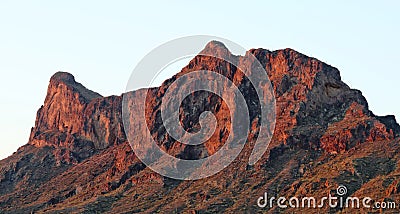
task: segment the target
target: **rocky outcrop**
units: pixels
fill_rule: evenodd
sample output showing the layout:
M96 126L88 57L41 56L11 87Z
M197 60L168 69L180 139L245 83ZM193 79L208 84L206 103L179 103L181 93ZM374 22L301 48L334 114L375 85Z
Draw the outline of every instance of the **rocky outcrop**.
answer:
M98 151L106 148L110 146L125 142L125 135L123 129L121 117L121 97L117 96L103 97L99 94L89 90L79 83L77 83L71 74L63 72L58 72L51 77L46 97L43 105L38 111L35 126L32 130L30 135L29 144L38 147L50 146L56 148L55 155L60 161L73 162L79 162L89 157Z
M152 136L163 150L181 159L197 159L212 155L225 144L229 134L237 134L230 130L232 111L221 98L209 92L200 91L184 98L180 110L180 121L185 131L194 132L200 130L199 117L202 112L209 111L215 115L218 123L214 135L202 145L192 146L181 144L168 135L162 121L160 111L161 99L173 82L184 74L199 70L209 70L224 75L236 85L244 96L249 110L250 119L248 141L243 151L233 163L221 172L207 179L183 182L165 178L153 172L140 162L128 144L122 122L122 96L104 97L87 89L75 80L71 74L58 72L51 78L44 104L37 113L37 118L28 143L7 159L0 161L0 210L17 213L38 211L49 212L181 212L257 212L256 199L267 191L271 194L292 196L313 193L323 196L345 182L352 194L360 194L367 189L385 187L385 193L374 195L378 199L400 199L397 177L400 151L399 140L400 128L393 116L376 117L369 109L367 101L358 90L352 89L342 81L338 69L290 49L271 51L263 49L251 49L243 56L234 56L222 43L213 41L201 53L214 53L242 65L253 65L248 56L252 54L260 61L272 83L276 100L276 123L274 135L267 152L255 166L248 166L247 161L259 129L260 106L254 88L240 70L232 64L218 58L201 55L196 56L181 71L158 87L149 90L146 106L147 127L135 126L128 130L143 133L145 128L149 128ZM134 100L143 96L141 90L124 94ZM373 165L374 161L378 164L371 173L365 165ZM132 121L137 117L134 110L130 116ZM269 208L269 212L283 211ZM209 80L209 85L213 86L214 82ZM191 85L183 85L179 87L191 87Z

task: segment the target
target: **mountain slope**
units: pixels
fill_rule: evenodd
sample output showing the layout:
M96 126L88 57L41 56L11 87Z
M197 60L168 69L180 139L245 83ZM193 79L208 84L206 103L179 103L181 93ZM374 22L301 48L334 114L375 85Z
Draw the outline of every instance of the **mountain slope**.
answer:
M251 49L243 56L234 56L220 42L210 42L203 51L222 54L239 63L250 63L248 55L252 54L260 61L272 83L276 98L276 123L274 135L267 152L254 166L248 166L247 161L259 130L259 108L254 90L242 73L233 65L217 58L201 55L195 56L183 70L157 88L151 88L146 107L148 126L159 146L170 154L186 159L197 159L214 154L225 142L229 134L230 116L226 103L210 92L199 92L185 98L180 113L183 127L192 132L199 128L199 115L204 111L211 111L218 119L217 131L204 145L188 146L177 142L167 134L160 115L160 102L166 90L178 77L195 70L209 70L222 74L234 82L244 95L249 108L251 123L246 145L236 160L224 170L209 178L196 181L179 181L163 177L153 172L136 158L126 139L122 123L122 96L103 97L76 82L71 74L58 72L51 78L44 105L39 109L36 122L28 143L11 156L0 162L0 213L59 212L181 212L215 212L300 211L296 209L279 210L275 207L270 209L257 207L257 199L265 193L290 197L306 195L325 196L342 184L347 186L349 195L367 195L377 200L400 200L398 188L399 140L400 128L393 116L378 117L369 110L367 101L358 90L352 89L341 81L339 71L331 66L290 49L271 51L263 49ZM124 94L134 99L143 96L141 90ZM340 210L324 207L321 211L336 212ZM144 133L142 127L134 127L132 131Z

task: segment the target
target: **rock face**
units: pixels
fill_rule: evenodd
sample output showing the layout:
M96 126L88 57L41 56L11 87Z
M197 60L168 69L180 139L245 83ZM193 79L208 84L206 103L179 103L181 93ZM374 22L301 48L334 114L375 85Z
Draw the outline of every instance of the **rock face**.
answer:
M243 56L233 56L222 43L213 41L206 46L202 53L214 53L218 56L223 56L240 64L252 64L248 56L252 53L261 63L271 80L276 99L276 123L274 135L267 152L254 166L248 166L247 162L259 130L260 105L254 89L242 72L230 63L214 57L199 55L195 57L177 74L157 88L150 89L146 105L147 126L160 147L170 154L183 159L198 159L212 155L222 147L233 130L227 128L231 126L230 109L220 97L205 91L197 92L183 99L180 111L180 121L185 131L194 132L200 130L199 117L203 111L210 111L216 116L218 123L214 134L204 145L190 146L179 143L170 136L163 125L160 113L161 100L166 91L177 78L192 71L209 70L224 75L236 85L244 96L249 110L250 119L248 141L239 157L223 171L207 179L183 182L165 178L152 171L139 161L128 144L122 122L122 96L104 97L87 89L75 80L71 74L58 72L51 78L44 104L38 111L35 126L31 132L29 142L10 157L0 161L0 213L53 212L172 212L225 212L230 213L263 211L276 212L300 212L295 209L281 210L277 207L261 209L257 205L257 199L265 193L289 197L306 195L325 196L342 184L348 187L349 195L359 195L368 194L376 200L399 200L398 170L400 145L399 140L400 128L393 116L377 117L369 110L367 101L358 90L352 89L341 81L339 70L331 66L290 49L271 51L263 49L251 49ZM141 90L124 94L135 100L143 96ZM341 210L324 207L321 212L337 212ZM130 131L143 133L143 127L133 127ZM137 117L134 110L130 119Z
M71 74L63 72L58 72L51 77L47 93L44 104L38 111L35 126L32 130L30 135L29 144L37 147L52 146L57 149L55 155L59 161L74 162L79 162L89 157L94 154L96 150L100 150L119 143L125 142L125 136L122 125L121 114L121 97L113 96L104 98L99 94L89 90L79 83L77 83Z

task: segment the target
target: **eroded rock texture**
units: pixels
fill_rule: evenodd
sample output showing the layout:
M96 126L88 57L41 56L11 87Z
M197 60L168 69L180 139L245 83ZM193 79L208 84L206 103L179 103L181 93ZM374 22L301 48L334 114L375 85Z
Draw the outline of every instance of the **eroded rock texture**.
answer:
M170 154L185 159L196 159L206 157L218 151L232 132L230 112L238 109L229 109L224 101L214 94L207 92L197 92L185 98L180 110L180 122L186 131L195 132L199 129L199 115L205 111L211 111L218 120L216 132L204 145L190 146L179 143L168 135L162 122L160 112L161 98L173 81L184 74L197 70L210 70L222 74L235 83L245 97L251 120L245 148L236 160L221 172L209 178L196 181L179 181L162 177L149 169L137 159L127 141L122 122L122 96L104 97L87 89L75 80L71 74L58 72L51 78L44 104L38 111L37 118L28 143L11 156L0 161L0 213L61 212L174 212L220 212L235 213L265 211L269 212L298 211L289 209L267 208L260 210L255 201L266 192L287 197L310 195L323 197L336 189L339 184L347 185L350 195L367 195L377 200L399 200L399 138L400 128L393 116L377 117L369 110L367 101L358 90L352 89L341 80L339 71L331 66L290 49L271 51L263 49L251 49L243 56L234 56L220 42L210 42L203 51L226 57L235 62L251 65L248 55L253 54L261 63L271 80L276 99L276 125L273 138L265 155L253 166L248 166L247 161L258 133L260 108L255 91L241 71L231 64L218 58L198 55L180 72L157 88L150 89L146 107L147 125L159 146ZM142 90L124 94L133 98L143 96ZM319 212L337 212L341 210L323 207ZM131 129L140 134L146 126ZM302 209L301 212L317 212L313 210Z

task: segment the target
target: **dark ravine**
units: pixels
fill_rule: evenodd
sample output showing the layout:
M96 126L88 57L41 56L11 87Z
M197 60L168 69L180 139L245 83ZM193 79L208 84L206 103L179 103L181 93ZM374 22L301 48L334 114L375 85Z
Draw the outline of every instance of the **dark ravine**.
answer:
M35 125L32 129L28 144L21 147L14 154L0 162L0 213L47 213L138 212L159 212L208 213L219 212L236 213L265 211L274 212L339 212L339 209L299 209L258 208L256 200L265 193L289 197L310 195L322 197L336 189L339 184L347 185L350 195L357 196L367 195L375 200L400 201L399 137L400 127L393 116L376 116L369 110L367 102L360 91L351 88L342 81L338 69L290 49L271 51L263 49L251 49L243 56L233 56L221 42L210 42L203 51L227 57L240 63L248 63L248 54L253 54L265 68L275 90L277 119L274 136L267 152L255 166L247 166L247 160L257 135L259 111L254 89L248 86L246 78L232 65L216 58L200 55L196 56L180 72L157 88L151 89L147 106L148 126L160 146L170 154L186 159L196 159L214 154L224 143L230 131L226 128L230 125L229 109L221 99L210 93L200 92L186 98L180 113L183 126L187 131L197 131L200 112L211 110L219 120L215 134L202 146L186 146L169 137L162 124L160 113L161 98L171 83L179 76L192 71L206 69L220 73L232 80L244 94L249 107L252 131L248 136L249 142L236 160L224 170L209 178L196 181L178 181L160 176L149 169L137 159L127 141L122 122L122 96L103 97L76 82L71 74L58 72L51 77L44 104L38 111ZM140 95L140 90L123 95L135 97ZM380 211L376 210L350 210L343 210L349 212ZM193 104L199 111L193 111ZM141 129L137 127L136 132L141 133Z

